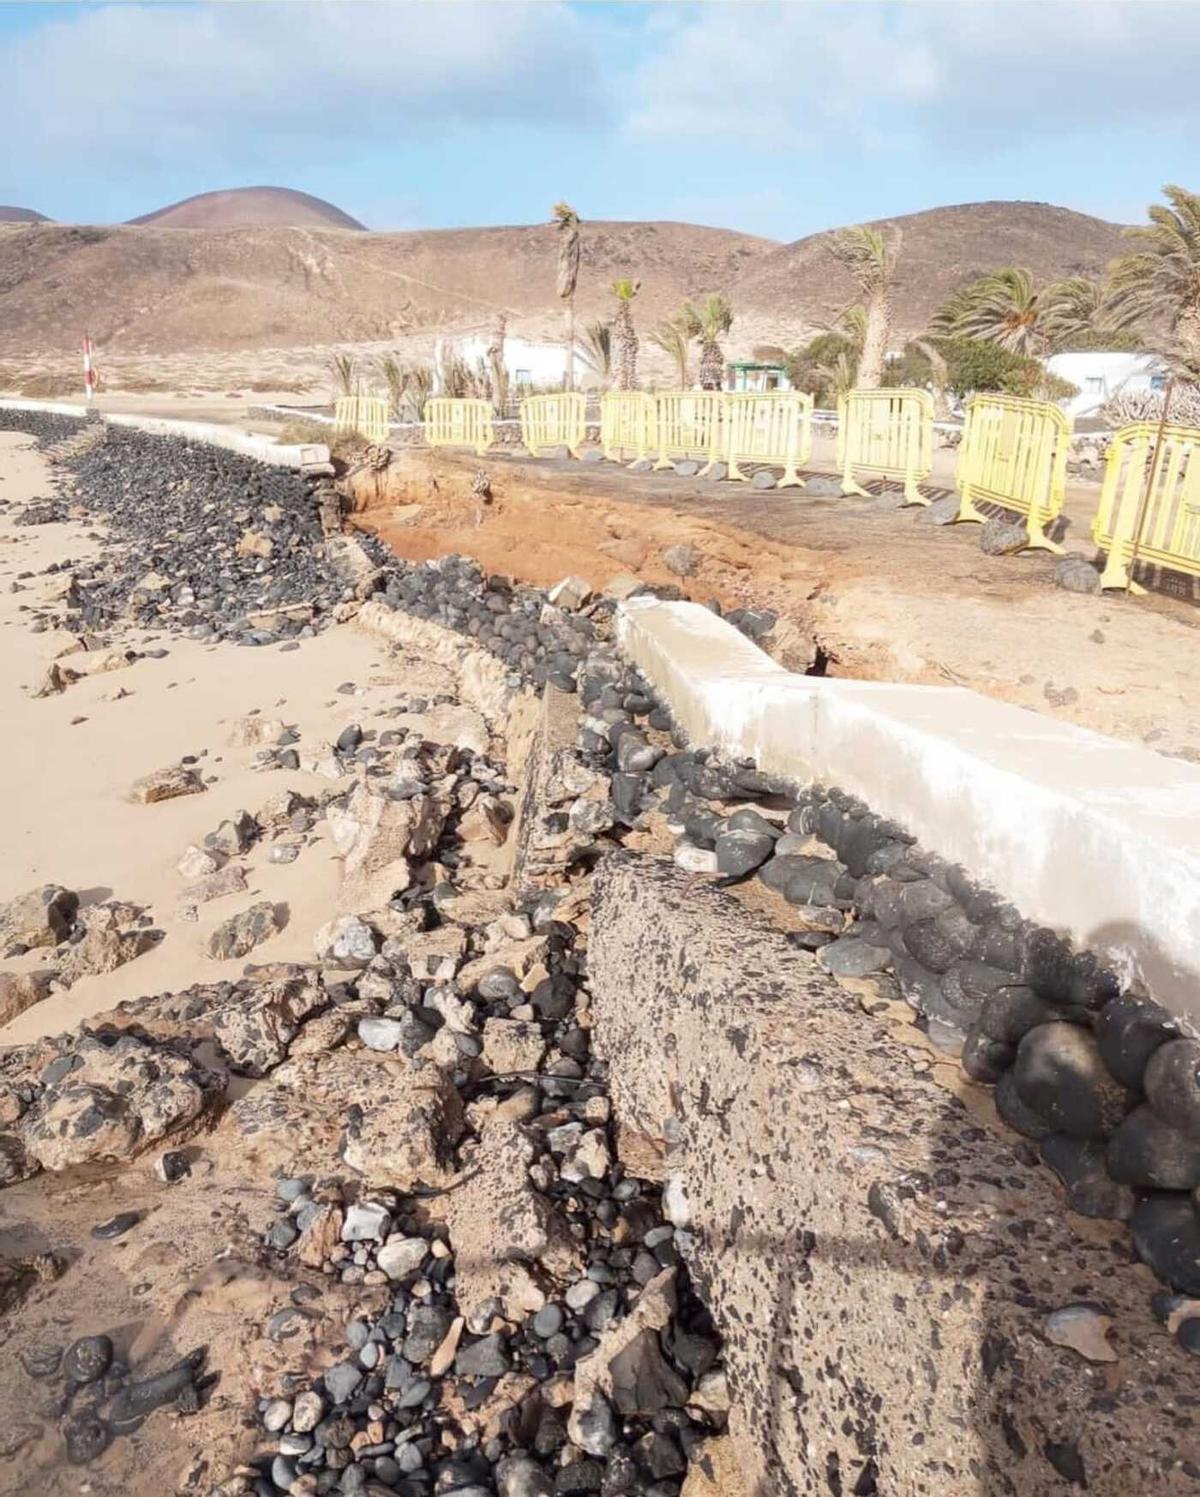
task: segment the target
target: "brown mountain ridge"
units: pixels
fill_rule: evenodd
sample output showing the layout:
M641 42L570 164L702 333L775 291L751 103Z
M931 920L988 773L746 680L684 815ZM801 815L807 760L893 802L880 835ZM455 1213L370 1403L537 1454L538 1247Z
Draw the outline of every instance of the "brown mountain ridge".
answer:
M364 229L364 225L328 201L297 190L272 186L258 186L207 192L193 196L129 220L130 224L177 228L294 227Z
M379 233L321 226L163 227L164 218L150 214L146 223L106 228L15 222L0 227L0 353L25 357L74 347L83 325L111 352L161 354L198 350L245 350L391 341L428 343L435 334L488 330L501 310L508 314L511 332L532 338L561 338L562 305L555 294L556 228L546 225ZM717 289L729 295L735 314L731 353L765 342L792 345L830 320L854 295L849 279L826 252L823 233L788 244L724 229L669 222L584 221L576 311L579 325L612 314L611 281L624 275L641 280L634 316L644 336L654 322L689 299ZM977 274L1007 264L1027 265L1039 279L1098 272L1122 247L1120 226L1059 207L1034 203L983 203L941 208L880 222L903 231L894 298L896 341L920 332L945 295ZM176 214L198 198L162 211Z

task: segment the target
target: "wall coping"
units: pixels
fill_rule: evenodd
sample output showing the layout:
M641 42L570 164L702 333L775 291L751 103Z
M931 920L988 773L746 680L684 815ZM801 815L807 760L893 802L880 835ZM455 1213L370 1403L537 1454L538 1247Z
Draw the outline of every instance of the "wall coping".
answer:
M1200 1021L1200 768L956 686L927 686L808 677L789 673L723 620L701 605L636 597L620 605L618 639L695 743L804 784L819 783L859 796L876 812L902 823L927 849L955 862L1013 902L1026 915L1105 957L1127 986L1142 985L1175 1013Z

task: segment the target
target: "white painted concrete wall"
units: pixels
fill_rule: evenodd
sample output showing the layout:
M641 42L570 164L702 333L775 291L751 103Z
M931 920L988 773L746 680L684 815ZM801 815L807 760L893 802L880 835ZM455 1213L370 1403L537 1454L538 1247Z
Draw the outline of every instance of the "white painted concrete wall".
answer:
M1162 372L1162 364L1153 355L1123 351L1089 351L1054 355L1044 361L1049 372L1068 381L1078 387L1080 394L1061 403L1064 411L1073 417L1095 415L1110 397L1123 390L1150 390Z
M281 445L267 437L252 435L231 426L137 415L102 413L107 424L140 430L151 434L176 436L229 450L267 464L296 469L329 462L329 448L322 444ZM0 399L0 409L23 410L81 418L89 414L86 406L15 398Z
M925 847L960 864L1013 902L1023 914L1106 956L1129 985L1140 984L1175 1011L1200 1021L1200 768L956 687L929 687L798 676L786 671L726 623L700 605L633 598L620 606L619 639L697 745L712 746L731 757L752 757L764 771L839 787L905 825Z

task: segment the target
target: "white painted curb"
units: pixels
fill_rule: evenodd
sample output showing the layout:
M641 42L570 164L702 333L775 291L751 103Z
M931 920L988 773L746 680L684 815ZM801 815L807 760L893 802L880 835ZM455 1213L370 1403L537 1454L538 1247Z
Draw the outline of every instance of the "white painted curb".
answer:
M697 746L714 747L730 758L752 758L763 771L843 789L905 826L926 848L954 861L1012 901L1026 915L1106 957L1129 985L1139 984L1176 1012L1200 1020L1200 768L953 686L897 685L800 676L787 672L720 618L700 605L634 598L620 605L618 639Z

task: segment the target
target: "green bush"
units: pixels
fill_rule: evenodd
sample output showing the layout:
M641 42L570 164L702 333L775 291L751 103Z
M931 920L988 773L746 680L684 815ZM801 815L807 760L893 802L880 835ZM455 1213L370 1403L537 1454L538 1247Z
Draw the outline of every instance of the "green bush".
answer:
M1075 386L1049 373L1038 359L1006 350L995 343L960 337L927 339L946 362L946 388L960 397L977 392L996 392L1024 398L1064 399L1078 392ZM892 386L924 386L934 381L930 360L917 344L909 343L901 359L890 364L885 373L885 384Z
M817 336L802 348L789 353L783 362L792 388L811 394L816 406L825 408L835 406L837 395L834 380L840 358L845 358L851 366L856 364L861 350L856 342L836 332L827 332Z

